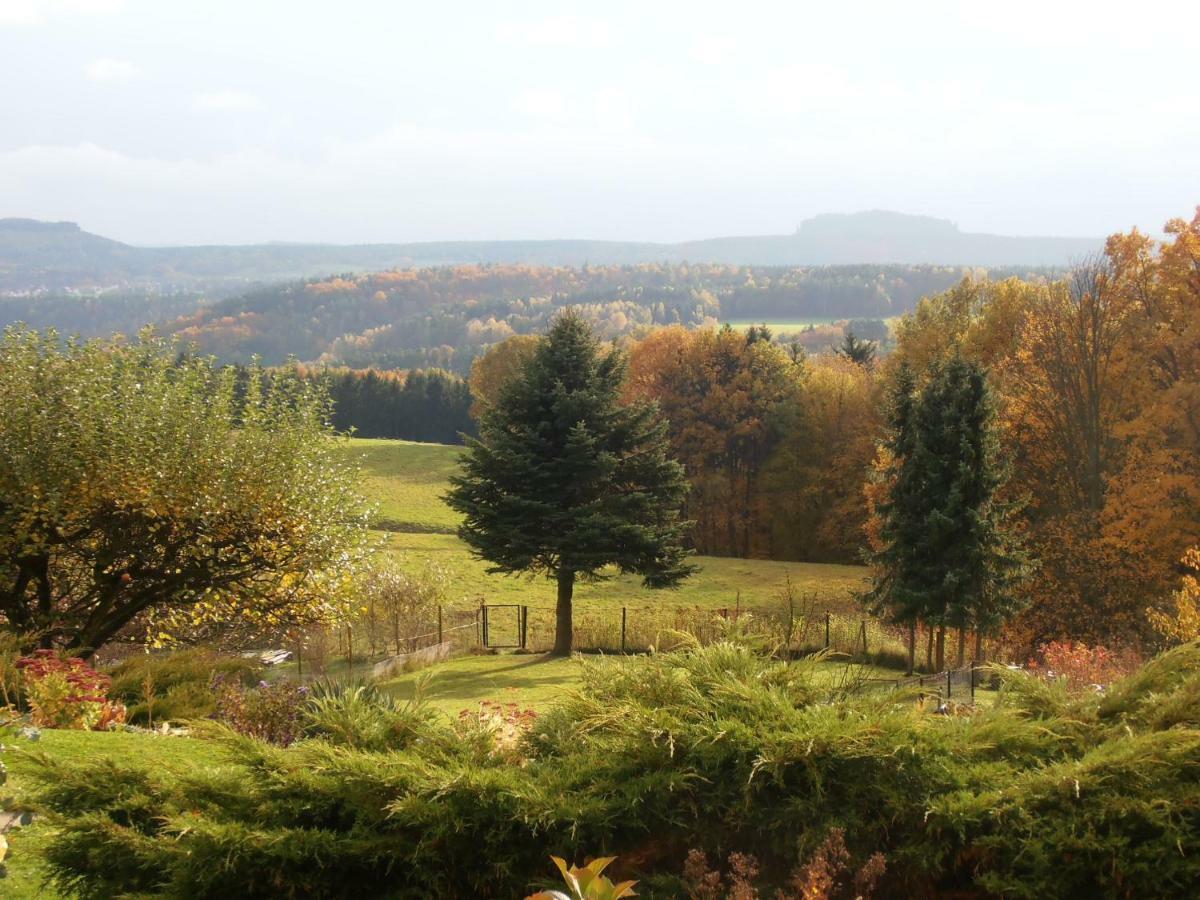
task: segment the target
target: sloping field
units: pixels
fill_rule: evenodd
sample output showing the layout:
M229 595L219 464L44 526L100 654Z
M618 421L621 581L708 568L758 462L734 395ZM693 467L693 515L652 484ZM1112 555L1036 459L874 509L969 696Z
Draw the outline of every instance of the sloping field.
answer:
M487 574L487 562L473 559L468 548L453 534L459 518L442 500L462 447L401 441L353 439L348 443L346 452L360 455L365 470L364 490L378 506L379 525L388 532L385 545L406 565L416 568L433 559L451 574L450 605L477 606L480 602L554 606L554 584L547 579ZM818 610L853 611L856 607L852 596L866 586L866 569L858 566L710 557L695 557L699 571L677 589L662 591L645 590L636 577L621 576L576 587L576 597L580 607L613 606L698 606L708 608L778 608L789 580L797 600Z

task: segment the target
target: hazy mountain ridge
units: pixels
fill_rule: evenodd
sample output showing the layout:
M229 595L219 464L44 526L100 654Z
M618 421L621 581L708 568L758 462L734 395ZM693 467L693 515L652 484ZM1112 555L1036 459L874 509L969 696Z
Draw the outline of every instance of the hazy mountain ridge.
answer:
M661 262L810 266L860 264L988 266L1063 266L1104 246L1101 238L1019 237L963 232L949 220L880 211L824 215L805 220L792 235L732 236L677 243L581 240L467 241L348 245L284 243L179 247L139 247L95 235L70 222L43 222L27 219L0 219L0 291L95 289L113 286L150 285L163 289L204 287L216 294L234 294L251 284L347 272L469 263L520 263L534 265L615 265Z

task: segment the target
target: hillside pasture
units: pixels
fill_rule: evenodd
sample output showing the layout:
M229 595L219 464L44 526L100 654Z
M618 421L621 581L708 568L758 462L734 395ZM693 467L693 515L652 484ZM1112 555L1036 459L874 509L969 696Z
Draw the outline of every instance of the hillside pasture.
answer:
M488 562L474 558L469 549L454 533L460 517L443 500L462 447L391 440L350 439L345 452L358 456L364 467L364 492L378 508L378 522L383 527L385 552L392 553L403 566L418 569L430 559L444 568L450 577L449 606L461 608L487 603L509 603L553 607L556 587L548 578L487 574ZM693 559L699 570L677 589L652 591L643 587L638 578L614 573L609 579L577 585L575 598L580 607L662 606L713 609L778 609L789 581L795 597L824 611L851 613L858 609L854 597L868 585L866 568L859 566L699 556Z

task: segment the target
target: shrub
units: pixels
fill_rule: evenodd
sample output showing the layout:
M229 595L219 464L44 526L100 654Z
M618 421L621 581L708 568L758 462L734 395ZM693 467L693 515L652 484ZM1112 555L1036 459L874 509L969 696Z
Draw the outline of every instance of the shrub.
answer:
M213 686L216 699L216 718L225 723L237 733L281 746L288 746L302 735L304 714L310 692L308 687L285 681L270 683L262 680L254 689L246 689L241 684L225 682L218 677Z
M16 668L22 673L26 699L34 726L66 729L103 730L124 721L125 707L110 701L107 694L111 681L107 676L95 671L83 659L76 657L63 657L53 650L37 650L33 655L21 658L16 663Z
M403 750L419 739L430 739L435 731L434 724L436 714L423 700L423 681L419 683L413 700L401 703L370 684L323 681L314 684L303 717L305 733L335 745L375 752Z
M168 653L142 654L128 658L111 669L112 682L111 695L129 707L129 721L139 724L200 719L212 716L216 710L216 697L211 687L215 677L225 684L238 684L249 688L261 680L264 667L258 659L219 654L202 648ZM146 697L146 684L152 685L152 696Z
M1136 663L1128 654L1122 655L1101 646L1090 646L1083 642L1055 641L1041 646L1042 665L1032 660L1028 667L1045 678L1062 680L1070 690L1081 690L1106 685L1136 669Z
M396 750L363 750L365 727L326 728L286 749L241 736L227 736L229 765L180 777L138 765L41 760L40 799L62 818L45 854L58 886L93 896L136 894L207 896L521 896L543 881L548 853L578 859L588 853L619 856L621 877L637 877L644 897L685 895L678 866L690 848L724 861L733 847L741 854L724 884L740 879L769 897L798 874L812 889L864 890L870 876L883 896L1185 896L1200 879L1200 736L1194 702L1200 691L1200 643L1173 650L1100 696L1077 694L1019 672L1006 674L1001 704L962 718L928 714L901 693L829 693L811 661L792 664L764 659L740 647L720 644L636 658L584 663L582 687L537 719L511 755L497 754L478 728L431 723ZM344 705L377 703L366 693Z

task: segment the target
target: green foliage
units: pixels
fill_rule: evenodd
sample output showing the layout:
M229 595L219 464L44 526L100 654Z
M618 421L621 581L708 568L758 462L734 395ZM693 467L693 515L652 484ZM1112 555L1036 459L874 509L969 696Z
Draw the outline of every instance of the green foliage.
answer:
M322 369L309 373L325 386L333 403L332 425L340 432L354 432L358 437L400 439L451 444L461 443L463 434L475 434L475 424L469 413L473 398L462 376L438 369L419 369L403 373L378 373L372 370Z
M609 565L641 576L647 588L674 586L691 572L682 543L686 527L677 514L687 489L682 467L670 457L666 426L651 403L621 404L620 395L626 363L617 350L602 354L590 327L578 315L564 314L481 419L480 440L472 442L462 459L462 473L452 478L447 503L465 516L458 535L497 572L543 574L555 577L559 585L556 652L567 653L571 647L571 601L575 578L597 579Z
M868 340L860 340L852 329L848 328L845 332L842 342L835 348L835 352L858 365L869 369L874 366L877 347L875 342Z
M416 741L436 737L435 721L436 711L424 702L424 677L418 679L412 699L402 703L370 684L324 681L314 684L305 716L305 733L336 745L361 750L381 752L404 750Z
M128 721L140 725L170 721L177 722L210 717L216 711L216 698L212 689L214 678L226 683L252 686L262 679L263 665L256 659L219 654L209 650L192 649L167 653L141 654L129 657L109 670L112 680L111 695L128 706ZM145 688L148 683L153 687L153 697L147 698Z
M613 862L616 857L604 857L593 860L585 866L572 866L560 857L552 856L552 860L558 869L570 892L566 897L570 900L618 900L636 895L633 889L636 881L629 881L614 883L602 874L605 868ZM531 895L527 900L558 900L564 896L561 892L551 891Z
M336 743L315 736L285 750L233 735L222 739L230 766L172 775L132 761L115 767L43 760L39 795L64 818L47 854L59 885L93 898L133 892L193 896L510 896L526 893L545 876L545 855L617 854L646 873L678 873L690 848L725 856L733 847L756 858L763 884L782 885L799 859L812 859L834 828L844 829L846 866L852 871L882 852L888 860L882 893L905 896L986 891L1020 897L1179 896L1200 877L1200 812L1193 802L1200 783L1200 732L1185 719L1150 719L1153 707L1180 711L1200 680L1200 646L1193 643L1112 689L1119 703L1062 693L1048 704L1014 688L1039 679L1008 673L1003 704L965 717L933 715L899 693L830 691L819 686L816 660L787 666L731 645L584 664L582 687L537 721L521 746L521 760L488 750L489 732L423 724L389 751L371 751L389 703L352 688L341 697L342 710L323 726Z
M933 366L921 391L911 370L903 364L898 370L893 388L891 434L887 445L893 464L884 477L890 480L888 496L880 507L882 547L870 556L878 574L870 599L874 610L887 614L893 621L911 623L918 619L938 625L993 631L1019 607L1014 587L1027 565L1009 524L1010 508L997 497L1008 475L999 458L992 397L983 368L957 355L944 365Z
M339 459L327 424L328 402L321 392L289 371L269 375L253 369L246 379L146 334L138 340L62 344L56 335L8 329L0 344L0 503L0 609L11 628L40 643L89 653L121 634L161 640L192 636L219 629L273 630L291 622L327 616L340 579L352 572L365 547L365 515L355 487L356 468Z

